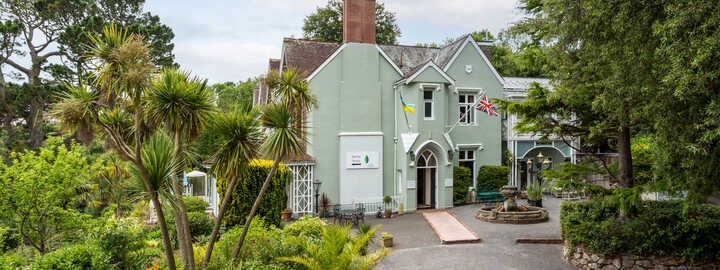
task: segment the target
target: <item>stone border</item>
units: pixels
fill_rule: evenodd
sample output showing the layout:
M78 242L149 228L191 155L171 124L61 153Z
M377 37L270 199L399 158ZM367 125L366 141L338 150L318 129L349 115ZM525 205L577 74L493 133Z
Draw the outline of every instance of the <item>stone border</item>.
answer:
M527 211L521 212L504 212L496 211L494 207L482 207L477 211L476 218L487 222L513 224L531 224L544 222L548 221L549 216L547 209L539 207L527 206L522 206L527 208Z
M673 257L647 256L639 256L628 254L622 254L611 256L607 256L592 253L580 247L570 248L566 243L563 247L563 260L579 269L587 270L594 269L606 270L637 269L641 270L650 269L665 269L669 270L680 269L686 270L691 269L707 270L720 269L720 262L712 262L692 263L683 261Z

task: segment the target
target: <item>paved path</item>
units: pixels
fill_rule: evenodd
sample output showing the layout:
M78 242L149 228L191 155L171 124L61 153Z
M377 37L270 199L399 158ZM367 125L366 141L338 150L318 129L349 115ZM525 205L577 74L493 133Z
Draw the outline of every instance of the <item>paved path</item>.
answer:
M561 245L535 244L516 244L515 239L519 237L560 237L560 230L558 218L559 212L559 200L547 196L543 202L550 212L550 220L546 223L523 225L486 223L473 217L479 205L467 205L449 209L480 238L483 242L474 244L441 245L438 237L430 226L424 219L421 214L416 213L403 215L392 219L385 219L367 218L366 221L374 225L382 224L380 230L393 234L395 246L389 256L383 259L376 269L487 269L500 270L509 269L558 270L575 268L561 261Z
M424 211L422 214L431 227L435 232L440 240L441 244L470 243L477 242L480 240L475 233L474 233L464 224L460 221L451 213L447 211Z

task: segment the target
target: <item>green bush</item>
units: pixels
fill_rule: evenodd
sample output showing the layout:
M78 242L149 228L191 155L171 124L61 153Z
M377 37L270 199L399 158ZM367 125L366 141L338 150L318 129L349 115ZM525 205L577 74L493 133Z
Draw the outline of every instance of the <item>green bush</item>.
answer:
M453 197L454 205L460 205L466 203L468 189L472 184L472 171L467 168L459 166L455 166L453 169Z
M561 225L564 239L572 246L581 246L593 252L611 255L622 253L641 255L674 256L691 261L716 260L720 257L720 207L706 204L698 205L684 205L679 201L641 201L634 216L623 219L619 217L618 204L611 201L592 200L581 202L564 202L561 207Z
M504 186L508 184L508 176L510 172L509 168L505 166L493 166L485 165L478 168L477 185L477 190L487 190L498 191Z
M244 225L251 208L274 162L269 160L260 160L256 159L250 163L245 173L238 179L233 191L231 199L227 207L223 221L226 226ZM286 166L280 165L277 169L266 192L265 193L257 211L257 215L263 217L265 221L273 225L278 226L282 223L281 218L281 213L287 200L286 187L290 180L291 173ZM227 179L217 179L217 187L221 201L227 186Z
M97 246L85 244L76 245L64 248L58 250L44 255L38 258L30 267L30 269L47 270L61 270L92 269L96 270L113 269L110 255L105 253Z
M212 231L214 225L214 221L207 213L203 212L188 212L188 221L191 234L194 238L201 237L199 236L209 235Z
M186 210L188 213L193 212L205 212L205 211L209 205L204 199L200 197L186 196L183 199L185 206Z
M285 227L283 231L287 236L304 237L316 239L320 239L322 236L322 229L323 225L321 219L311 217L306 215L295 222Z
M16 248L21 242L21 237L12 229L0 226L0 254L12 249Z
M139 269L147 266L151 258L145 255L142 251L145 246L143 229L143 225L137 220L130 218L116 220L112 219L108 220L107 224L92 234L91 241L96 246L105 254L109 256L110 262L122 269Z
M8 253L0 256L0 270L11 270L24 269L24 267L27 263L27 257L21 254L17 253Z

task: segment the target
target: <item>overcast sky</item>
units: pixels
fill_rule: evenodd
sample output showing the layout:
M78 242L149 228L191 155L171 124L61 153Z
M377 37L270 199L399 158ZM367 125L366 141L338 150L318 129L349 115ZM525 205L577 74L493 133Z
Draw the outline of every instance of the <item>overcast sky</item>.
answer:
M282 37L302 37L302 29L303 18L314 11L319 6L324 6L328 0L208 0L202 1L148 0L145 8L160 17L162 22L170 26L176 35L174 40L176 61L185 69L214 82L237 81L260 75L266 70L268 58L280 58ZM441 42L449 37L456 37L485 27L494 33L506 28L521 17L521 13L516 9L517 0L384 0L386 8L397 14L397 21L402 33L398 43L412 45L418 43Z

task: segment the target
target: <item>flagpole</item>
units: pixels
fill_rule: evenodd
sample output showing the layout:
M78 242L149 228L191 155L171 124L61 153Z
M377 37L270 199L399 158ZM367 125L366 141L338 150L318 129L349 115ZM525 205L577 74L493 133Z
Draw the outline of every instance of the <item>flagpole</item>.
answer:
M446 132L444 133L449 134L457 127L457 126L466 114L470 111L474 112L475 107L479 101L480 99L479 97L483 95L484 95L484 91L480 91L478 95L477 94L478 98L476 98L474 103L468 107L466 109L465 113L461 114L457 120L451 128Z

